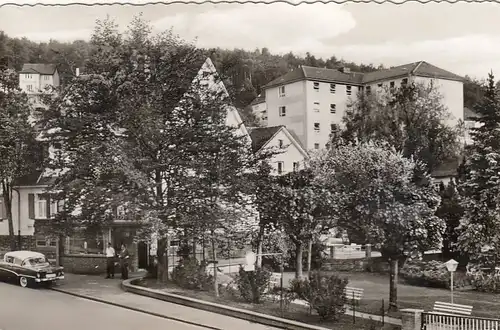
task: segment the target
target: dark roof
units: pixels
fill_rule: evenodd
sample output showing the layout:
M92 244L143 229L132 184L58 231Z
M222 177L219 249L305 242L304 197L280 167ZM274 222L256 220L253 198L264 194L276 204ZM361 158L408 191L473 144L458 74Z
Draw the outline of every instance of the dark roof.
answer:
M302 149L306 150L302 144L299 138L296 134L295 131L292 130L287 128L288 131L299 145L300 145Z
M362 73L353 72L345 73L335 69L320 68L307 66L302 66L299 68L295 69L265 85L264 88L268 88L284 84L305 80L310 80L326 82L343 82L361 86L363 75Z
M44 171L45 170L37 170L16 180L15 179L14 186L47 186L53 183L55 179L55 178L51 177L41 176Z
M258 95L258 97L253 100L250 104L250 105L254 105L262 103L266 102L265 101L265 93L262 93Z
M435 178L452 177L457 175L458 173L457 171L461 163L462 159L461 157L457 157L457 158L445 161L441 164L437 166L435 170L432 171L431 176Z
M365 83L388 79L392 78L401 77L410 74L423 77L435 78L451 80L463 81L464 78L443 69L437 67L424 61L420 61L412 63L394 67L388 69L376 71L364 74L363 81Z
M280 125L281 126L263 127L252 127L248 128L249 133L252 141L252 148L253 152L257 152L284 126Z
M336 83L335 82L359 85L394 78L403 77L410 74L418 76L450 80L463 81L464 78L443 69L437 67L424 61L420 61L412 63L367 73L351 72L341 72L340 70L305 66L295 69L265 85L264 88L268 88L303 80L311 80Z
M23 67L20 73L33 73L47 75L53 75L57 69L57 66L54 64L31 63L25 63L27 64L23 64Z
M480 118L482 115L474 111L467 107L464 107L464 120L468 120L473 121L477 118Z

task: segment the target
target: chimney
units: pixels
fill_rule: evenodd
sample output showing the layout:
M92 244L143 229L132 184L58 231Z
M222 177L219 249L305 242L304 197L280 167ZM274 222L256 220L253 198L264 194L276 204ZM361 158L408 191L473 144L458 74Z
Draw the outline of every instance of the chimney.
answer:
M350 73L350 68L346 67L342 67L338 70L344 73Z
M80 74L80 69L78 68L76 68L75 75L78 77Z

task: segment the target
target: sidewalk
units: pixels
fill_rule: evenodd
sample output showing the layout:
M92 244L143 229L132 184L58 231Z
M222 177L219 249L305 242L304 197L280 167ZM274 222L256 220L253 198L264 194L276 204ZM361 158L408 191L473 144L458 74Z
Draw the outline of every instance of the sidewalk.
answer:
M210 329L219 330L277 330L279 329L238 319L191 308L125 292L121 288L121 281L119 278L111 279L106 279L102 276L88 275L79 275L66 273L64 280L53 288L54 290L88 298L128 308L166 318L188 323ZM134 273L136 274L130 274L130 278L136 277L143 274Z

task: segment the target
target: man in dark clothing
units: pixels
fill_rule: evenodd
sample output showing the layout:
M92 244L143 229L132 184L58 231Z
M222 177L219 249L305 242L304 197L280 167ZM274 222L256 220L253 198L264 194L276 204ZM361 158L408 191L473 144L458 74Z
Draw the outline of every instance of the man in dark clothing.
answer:
M122 242L121 248L120 255L119 255L121 263L121 279L123 280L128 279L128 264L130 256L128 250L124 244Z
M115 255L116 257L115 249L113 248L111 243L108 243L108 246L106 250L107 271L107 274L106 278L114 278L115 268Z

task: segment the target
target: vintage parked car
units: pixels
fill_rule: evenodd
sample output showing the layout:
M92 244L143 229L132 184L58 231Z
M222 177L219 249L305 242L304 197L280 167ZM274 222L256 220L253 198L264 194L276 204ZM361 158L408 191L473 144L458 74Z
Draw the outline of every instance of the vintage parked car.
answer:
M64 274L63 267L51 266L44 254L31 251L14 251L5 253L3 260L0 260L0 280L16 280L22 288L31 285L44 283L51 284L58 280L64 279Z

